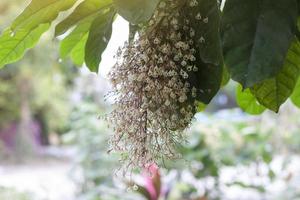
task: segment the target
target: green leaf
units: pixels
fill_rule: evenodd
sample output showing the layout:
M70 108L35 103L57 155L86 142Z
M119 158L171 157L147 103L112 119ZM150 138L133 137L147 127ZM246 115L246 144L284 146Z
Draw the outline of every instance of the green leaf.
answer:
M152 16L160 0L113 0L114 5L116 8L119 14L132 24L137 24L145 22L149 20Z
M73 26L82 21L86 20L92 16L96 17L102 10L107 8L112 5L112 0L84 0L74 11L74 12L56 26L55 31L55 36L61 35L71 28Z
M62 11L64 11L72 7L77 0L32 0L31 2L26 8L16 19L13 23L11 27L12 30L15 31L18 29L24 29L31 30L35 28L41 24L50 23L55 19L57 18L58 14Z
M50 26L49 24L44 24L31 31L27 30L19 29L16 33L12 33L11 30L7 30L1 35L0 40L0 68L7 64L12 63L22 58L26 51L27 50L33 47L38 41L42 34L48 30Z
M197 62L198 72L188 73L189 75L189 79L191 86L197 88L198 93L197 95L197 99L203 103L205 104L209 104L213 97L215 97L221 86L222 78L222 72L223 70L221 66L217 66L210 64L203 63L199 58Z
M251 87L255 84L277 75L283 66L287 52L293 40L296 30L296 26L298 13L298 9L296 0L227 0L224 9L222 20L222 29L223 49L225 58L225 62L229 69L232 78L242 84L246 88Z
M191 13L191 21L192 25L195 30L195 34L197 39L196 44L200 50L200 54L201 58L204 63L209 63L218 66L223 64L222 48L220 34L220 22L221 24L220 12L217 0L198 0L198 6L194 8L190 8L186 11ZM196 20L195 18L199 13L201 16L201 20Z
M219 90L221 85L223 73L223 61L221 43L219 28L220 26L220 11L218 5L217 0L199 0L198 6L193 8L188 7L186 11L185 11L189 17L192 26L195 31L195 47L197 51L197 55L196 58L197 62L198 72L189 73L189 77L192 86L196 87L199 92L198 95L198 99L205 104L209 103ZM198 20L194 17L201 13L202 19Z
M98 16L93 22L91 26L89 36L86 44L85 55L85 62L89 69L93 72L98 72L99 65L101 61L101 56L104 51L106 48L111 37L112 31L112 25L115 14L115 12L113 9L108 12L102 13L98 15Z
M60 46L60 55L62 59L66 58L69 54L82 39L84 36L88 35L91 25L95 18L94 16L89 16L91 17L87 18L79 23L75 29L66 37L61 41Z
M197 108L197 112L201 112L205 111L205 110L207 106L207 105L201 102L197 102L198 104Z
M265 111L265 107L264 107L258 103L256 99L251 92L250 89L247 89L243 91L243 89L241 85L240 84L237 88L236 95L237 102L241 109L246 112L253 115L258 115L264 112Z
M257 84L250 90L261 104L277 113L281 105L289 98L293 91L300 73L300 44L297 39L291 46L288 52L285 62L284 66L277 76L275 78L269 79L259 84Z
M298 78L298 80L292 95L291 96L291 100L295 106L296 105L299 109L300 107L300 78Z
M84 63L85 53L85 48L88 37L88 34L87 34L81 38L81 39L73 49L71 53L71 59L76 65L80 66Z
M221 86L223 86L223 87L227 85L229 83L230 79L230 75L225 65L223 68L223 74Z

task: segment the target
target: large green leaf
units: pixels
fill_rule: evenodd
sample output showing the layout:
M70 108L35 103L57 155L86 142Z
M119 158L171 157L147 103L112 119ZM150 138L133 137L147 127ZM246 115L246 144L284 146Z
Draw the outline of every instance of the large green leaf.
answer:
M95 16L91 16L87 18L79 23L75 29L66 37L61 41L60 46L60 55L62 59L66 58L69 54L82 39L84 36L88 35L91 25L95 18Z
M81 66L84 62L85 54L85 50L86 44L88 37L88 33L81 38L81 39L72 50L70 55L71 59L76 65Z
M190 7L185 11L189 17L192 26L195 31L195 45L197 52L197 57L196 55L197 62L198 72L189 73L190 77L191 84L196 87L199 92L198 94L198 98L202 103L208 104L216 94L219 91L223 77L223 61L221 43L219 28L220 26L220 12L217 0L199 0L199 5L191 9ZM201 20L195 18L201 12Z
M31 2L23 12L16 18L11 27L12 30L15 31L19 29L24 29L31 30L37 27L38 25L46 23L51 23L58 15L61 11L64 11L72 7L77 0L32 0Z
M295 105L299 108L300 108L300 79L298 79L298 80L292 95L291 96L291 100L294 104Z
M137 24L145 22L151 18L160 0L113 0L113 2L119 14L127 20L133 24Z
M240 84L237 88L236 95L237 102L241 109L246 112L253 115L258 115L264 112L266 108L259 104L256 99L251 92L250 89L247 89L243 91L243 89L241 85Z
M101 59L102 54L106 48L111 37L112 31L112 25L115 14L115 12L113 9L108 12L102 13L98 15L98 16L93 22L91 26L89 36L86 44L85 53L85 62L89 69L94 72L98 72L99 65L101 61L102 57Z
M219 90L221 86L223 76L222 71L223 71L222 66L218 66L211 64L207 63L203 63L199 58L197 62L198 72L190 73L189 74L189 80L192 86L194 86L198 91L197 99L203 103L205 104L209 104L212 99L216 94Z
M1 35L0 40L0 68L7 64L12 63L22 58L25 53L27 49L31 48L36 44L43 33L49 29L49 24L44 24L39 26L35 29L31 31L22 29L18 30L16 33L12 33L11 30L7 30Z
M84 0L74 11L74 12L56 26L55 30L55 34L56 36L60 35L64 33L79 22L86 20L87 18L91 18L91 16L95 16L104 9L109 7L112 3L112 0Z
M198 6L193 9L192 8L187 12L191 12L192 24L194 26L195 32L197 38L196 45L200 48L200 52L201 58L204 63L209 63L217 66L223 64L222 49L220 34L220 23L221 19L220 16L220 12L217 0L198 0ZM202 17L201 21L194 18L200 13Z
M266 79L276 76L283 66L286 54L293 40L296 29L297 18L298 14L297 0L227 0L224 9L222 20L222 31L223 47L226 65L228 66L232 78L240 83L245 87L250 87Z
M281 105L289 98L292 93L294 89L299 76L300 70L300 44L297 39L291 46L288 52L285 62L284 66L277 76L275 78L269 79L259 84L256 84L251 90L254 95L261 104L270 109L276 112L278 112Z

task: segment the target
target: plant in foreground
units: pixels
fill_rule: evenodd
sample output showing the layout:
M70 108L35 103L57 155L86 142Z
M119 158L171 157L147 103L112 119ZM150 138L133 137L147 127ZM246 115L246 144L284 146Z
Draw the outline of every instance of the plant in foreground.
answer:
M128 162L128 166L133 166L144 167L160 159L167 158L178 158L178 153L176 153L176 146L184 141L184 136L183 132L190 124L196 111L198 103L198 98L203 91L196 86L193 82L199 69L197 57L199 53L196 45L200 43L205 43L205 38L195 39L195 33L194 26L209 23L209 19L201 16L201 13L189 12L193 9L198 6L198 0L192 0L183 1L179 0L164 0L159 4L157 9L153 16L145 28L141 30L138 37L131 42L125 44L123 48L118 51L117 56L117 62L111 71L109 77L114 89L113 94L115 107L107 119L113 127L115 134L111 141L112 150L119 151L125 154Z

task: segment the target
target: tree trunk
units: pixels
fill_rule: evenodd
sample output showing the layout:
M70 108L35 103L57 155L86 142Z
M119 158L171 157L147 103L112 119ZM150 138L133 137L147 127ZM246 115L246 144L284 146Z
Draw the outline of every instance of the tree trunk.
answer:
M25 158L35 153L35 146L32 129L31 130L32 118L30 106L30 99L29 101L30 95L30 80L24 77L20 77L17 81L17 87L19 92L20 102L20 117L19 124L16 136L16 156L19 161L21 161Z

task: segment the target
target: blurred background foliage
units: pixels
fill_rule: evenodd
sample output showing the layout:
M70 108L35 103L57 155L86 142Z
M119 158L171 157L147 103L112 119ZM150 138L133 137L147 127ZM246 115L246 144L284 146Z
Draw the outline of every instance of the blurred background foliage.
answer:
M0 89L0 126L2 131L2 135L7 145L18 147L25 146L19 150L23 155L27 143L45 144L49 144L48 137L51 133L60 134L66 132L67 125L67 121L70 112L70 108L67 103L69 100L68 91L72 86L72 79L76 73L77 69L68 64L58 62L55 42L50 42L53 36L49 34L44 36L43 40L39 45L37 49L28 51L28 56L21 61L0 71L0 78L1 82ZM1 28L5 27L22 6L21 5L25 2L16 0L11 2L1 2L0 8L1 14ZM18 136L27 137L20 140L13 138ZM18 142L25 143L16 145ZM32 138L27 138L29 134ZM22 135L21 132L27 132Z
M44 35L38 47L29 51L26 57L21 61L0 70L0 169L5 168L12 158L26 166L27 156L33 159L46 159L45 151L56 146L61 154L66 149L71 149L73 153L66 159L72 166L69 172L69 177L76 186L76 192L73 199L90 200L144 200L249 200L280 200L284 199L291 200L300 199L300 121L300 112L288 102L282 110L279 115L267 112L257 117L249 116L236 107L235 96L235 83L231 82L225 87L207 108L205 112L197 114L193 124L187 131L186 143L178 149L182 155L182 159L175 161L165 161L160 169L155 172L155 176L151 177L145 172L135 172L127 178L119 174L119 155L107 154L108 146L108 139L111 133L103 119L110 108L109 104L103 96L110 90L106 80L88 72L85 68L79 69L73 66L67 61L62 62L58 59L57 46L55 42L51 42L52 34ZM24 1L18 0L0 1L0 29L6 26L19 11ZM34 194L28 194L12 189L2 187L0 191L0 200L42 200ZM59 199L43 198L47 200L67 200Z
M13 189L9 188L4 188L0 187L0 199L9 199L26 200L30 200L31 198L29 194L25 193L18 192Z

